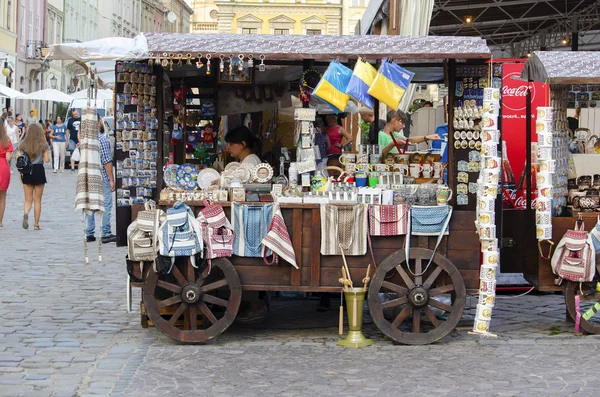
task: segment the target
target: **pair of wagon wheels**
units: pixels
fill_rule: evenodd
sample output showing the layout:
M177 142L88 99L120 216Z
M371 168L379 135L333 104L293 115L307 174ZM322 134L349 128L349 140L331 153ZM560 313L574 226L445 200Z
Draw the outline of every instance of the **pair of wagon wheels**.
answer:
M465 306L466 290L462 277L454 265L443 256L436 254L428 269L427 264L433 252L423 248L412 248L410 252L410 259L407 267L404 251L398 251L386 258L378 267L372 279L368 295L369 309L374 322L383 333L396 342L406 344L428 344L439 340L451 332L458 324ZM174 266L171 274L161 277L149 268L143 290L143 300L149 318L162 333L178 341L189 343L202 343L214 338L226 330L233 322L240 306L242 286L234 267L228 259L220 258L212 261L212 269L210 273L193 268L189 262L180 266ZM380 300L384 295L388 300Z

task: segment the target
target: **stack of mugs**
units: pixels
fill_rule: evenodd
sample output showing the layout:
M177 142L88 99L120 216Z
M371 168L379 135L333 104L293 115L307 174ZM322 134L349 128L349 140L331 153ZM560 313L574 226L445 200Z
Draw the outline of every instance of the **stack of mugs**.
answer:
M553 122L553 107L537 107L536 131L538 135L537 154L537 160L539 167L536 178L536 183L538 191L536 209L536 236L539 241L548 240L552 240L552 226L551 222L552 214L552 197L553 175L556 169L556 164L552 157L553 151L553 135L554 131Z
M484 334L488 332L493 308L495 302L496 276L500 258L498 240L496 234L495 204L497 199L502 165L502 160L498 152L498 146L500 138L500 132L498 127L500 104L500 91L496 88L484 88L482 127L481 137L482 141L480 175L478 182L476 217L476 224L481 244L482 258L482 264L480 268L480 283L479 296L473 330L474 332Z

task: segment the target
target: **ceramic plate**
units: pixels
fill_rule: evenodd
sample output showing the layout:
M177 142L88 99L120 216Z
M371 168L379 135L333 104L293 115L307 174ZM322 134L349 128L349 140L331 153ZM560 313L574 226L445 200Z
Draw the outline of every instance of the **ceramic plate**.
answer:
M177 170L180 166L176 164L172 164L168 166L165 169L163 177L165 183L169 188L174 189L178 189L181 187L180 186L177 181Z
M233 171L239 167L240 167L240 163L238 162L231 162L225 166L225 171Z
M213 181L221 179L219 172L211 168L207 168L200 171L197 176L197 183L200 188L204 190L208 189Z
M269 163L262 163L255 166L252 172L252 176L254 180L255 180L259 183L266 183L270 181L273 176L273 170Z
M180 187L186 190L194 190L197 185L197 179L198 173L193 165L189 164L183 164L177 168L176 175L177 173L177 181Z
M234 171L233 172L234 176L239 179L242 183L247 183L250 179L251 176L251 172L248 168L241 166Z

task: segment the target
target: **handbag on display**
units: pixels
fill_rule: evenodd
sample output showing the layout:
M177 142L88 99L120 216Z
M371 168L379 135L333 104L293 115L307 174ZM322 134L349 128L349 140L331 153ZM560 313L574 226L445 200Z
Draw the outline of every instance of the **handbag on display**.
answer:
M273 216L273 204L250 205L242 204L235 202L232 206L231 216L232 220L234 237L233 250L233 254L242 257L263 257L263 239L268 232ZM271 255L270 248L266 253L266 257Z
M200 226L189 206L181 201L177 201L173 206L167 210L166 219L161 226L159 234L159 240L160 254L172 258L180 256L190 256L192 263L195 266L194 256L202 253L203 246L202 242Z
M431 236L437 236L441 234L448 235L449 233L449 224L445 221L449 221L452 211L451 206L444 205L446 206L412 206L410 210L410 230L412 235Z
M369 220L369 232L371 236L388 236L403 235L407 233L408 227L408 205L404 204L399 205L370 205L368 210Z
M205 250L204 258L209 260L221 257L229 257L233 254L234 232L231 224L226 217L222 206L217 204L212 204L205 200L205 206L200 212L197 219L200 224Z
M128 257L130 261L153 261L156 256L157 231L165 217L164 211L155 208L154 203L145 203L145 210L138 212L137 218L127 227Z
M367 234L368 228L367 209L367 205L363 204L353 205L344 205L340 206L336 205L325 204L320 206L321 222L321 255L343 255L358 256L365 255L367 250Z
M576 222L574 230L568 230L564 235L558 244L552 257L551 264L553 272L558 278L554 281L558 286L564 279L575 282L587 282L592 281L595 275L595 252L592 237L585 230L583 221L579 220Z
M407 266L410 272L416 276L420 276L426 273L432 262L438 248L444 236L449 234L449 224L452 214L452 207L448 205L443 206L412 206L410 209L410 220L405 245L405 258L410 258L409 254L410 248L410 235L431 236L437 236L436 244L434 248L431 256L424 270L419 274L414 274L408 265L407 259Z

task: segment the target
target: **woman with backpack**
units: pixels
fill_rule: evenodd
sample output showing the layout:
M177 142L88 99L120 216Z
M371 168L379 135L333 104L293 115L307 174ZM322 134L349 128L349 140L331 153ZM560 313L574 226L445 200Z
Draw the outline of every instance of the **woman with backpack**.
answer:
M10 171L9 162L12 156L13 148L11 140L8 136L5 128L4 123L0 122L0 228L3 228L3 219L6 203L6 195L10 182Z
M41 203L44 186L47 182L44 167L44 162L50 162L50 149L46 141L45 133L43 127L36 123L29 126L24 139L19 145L19 149L23 152L16 162L19 164L30 163L29 167L25 167L21 170L21 177L23 184L25 200L24 207L24 212L22 225L24 229L29 229L28 216L33 204L34 207L34 230L40 230L39 223L41 212ZM24 159L25 155L28 159Z

